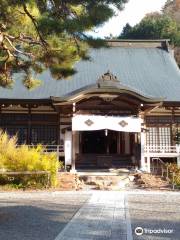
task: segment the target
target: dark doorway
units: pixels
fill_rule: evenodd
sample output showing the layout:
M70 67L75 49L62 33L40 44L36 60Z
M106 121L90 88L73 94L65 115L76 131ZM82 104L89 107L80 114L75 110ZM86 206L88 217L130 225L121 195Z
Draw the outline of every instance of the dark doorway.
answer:
M108 131L108 134L107 138L108 142L107 146L108 145L107 147L110 148L106 150L108 150L108 153L112 154L116 154L117 152L118 136L118 132L114 131Z
M117 152L117 132L108 130L109 131L104 130L101 130L97 131L90 131L82 132L82 153L86 154L90 154L94 153L99 154L116 154Z

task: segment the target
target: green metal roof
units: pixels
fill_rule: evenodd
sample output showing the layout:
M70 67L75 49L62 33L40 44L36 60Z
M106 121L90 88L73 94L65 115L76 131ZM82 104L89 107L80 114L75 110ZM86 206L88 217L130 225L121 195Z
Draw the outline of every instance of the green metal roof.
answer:
M57 80L52 79L49 70L36 77L42 79L42 85L34 90L28 90L23 86L19 74L14 75L16 82L11 90L0 87L0 99L48 99L51 97L65 97L70 95L74 92L76 92L81 89L85 89L97 83L98 78L108 71L108 70L115 75L122 85L124 85L147 96L151 96L155 98L165 98L165 101L180 101L180 71L171 53L161 48L133 47L109 47L111 48L91 49L89 53L91 60L78 62L75 66L77 73L69 79Z

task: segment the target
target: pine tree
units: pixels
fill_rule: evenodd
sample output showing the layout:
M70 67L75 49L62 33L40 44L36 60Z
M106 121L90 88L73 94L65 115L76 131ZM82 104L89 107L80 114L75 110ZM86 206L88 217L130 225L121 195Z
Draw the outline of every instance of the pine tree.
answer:
M1 0L0 3L0 84L3 86L10 86L13 82L13 74L20 71L24 84L27 88L31 88L41 83L34 78L32 73L40 73L48 68L51 72L52 76L57 79L65 78L72 74L76 71L73 67L74 63L81 58L87 59L87 50L89 46L97 47L101 46L105 43L99 39L95 40L88 36L86 32L100 26L110 19L114 14L113 6L121 10L127 0L103 0L99 1L91 0L31 0Z

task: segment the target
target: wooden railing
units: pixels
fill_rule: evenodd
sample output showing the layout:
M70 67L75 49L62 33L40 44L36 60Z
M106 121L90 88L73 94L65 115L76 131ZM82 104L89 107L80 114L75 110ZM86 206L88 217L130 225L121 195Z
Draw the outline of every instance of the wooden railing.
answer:
M144 156L147 157L159 157L163 158L161 157L173 158L175 157L176 158L180 156L180 152L179 151L176 147L177 146L170 146L166 145L168 146L158 145L160 146L156 145L147 145L146 147L145 145L144 152Z
M177 148L176 150L176 146L162 145L146 145L145 148L145 153L178 153Z
M64 146L62 145L43 145L44 149L44 151L45 153L56 152L58 157L64 156ZM28 147L36 147L36 145L35 145L31 144L33 145L28 145Z
M64 154L64 149L63 145L47 145L43 146L45 147L45 152L48 152L46 153L51 152L56 152L59 156L63 154Z

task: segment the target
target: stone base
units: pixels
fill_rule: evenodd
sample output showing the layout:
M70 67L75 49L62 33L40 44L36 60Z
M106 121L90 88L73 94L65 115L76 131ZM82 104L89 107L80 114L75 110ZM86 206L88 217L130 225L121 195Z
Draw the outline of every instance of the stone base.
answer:
M58 181L59 189L64 191L73 190L77 190L81 189L82 182L80 182L78 177L75 173L65 172L63 173L59 173L58 176Z

